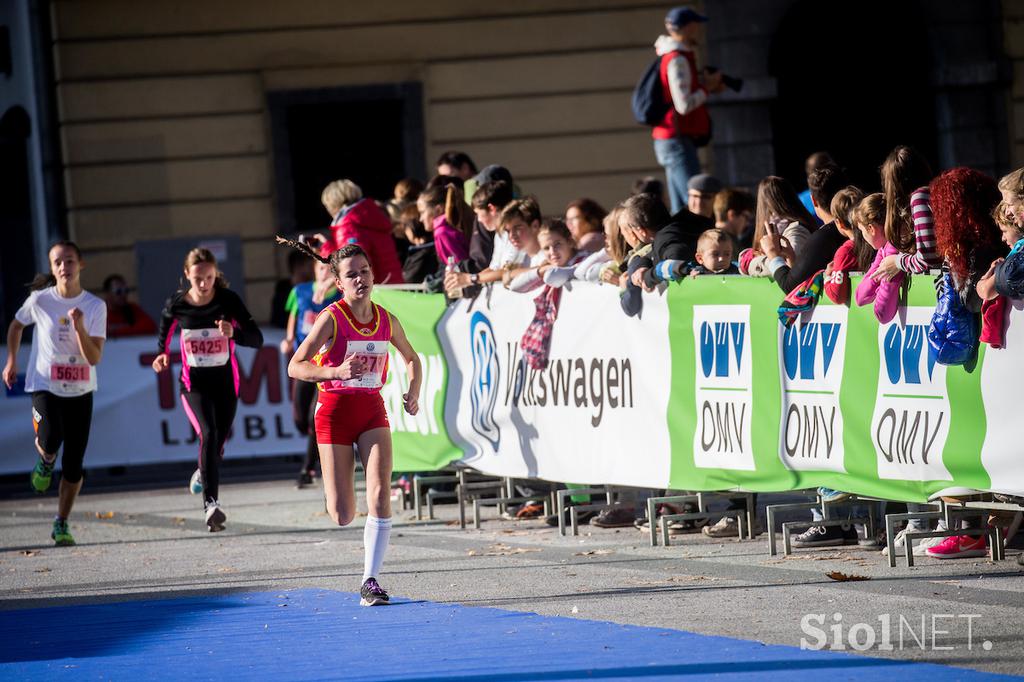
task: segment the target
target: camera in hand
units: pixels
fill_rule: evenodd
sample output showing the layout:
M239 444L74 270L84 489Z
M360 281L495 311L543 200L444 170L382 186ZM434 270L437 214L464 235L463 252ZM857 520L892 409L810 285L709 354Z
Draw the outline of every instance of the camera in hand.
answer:
M741 91L744 83L743 79L731 76L723 73L721 76L722 83L728 88L736 92ZM712 66L705 67L705 73L710 74L719 73L719 68Z

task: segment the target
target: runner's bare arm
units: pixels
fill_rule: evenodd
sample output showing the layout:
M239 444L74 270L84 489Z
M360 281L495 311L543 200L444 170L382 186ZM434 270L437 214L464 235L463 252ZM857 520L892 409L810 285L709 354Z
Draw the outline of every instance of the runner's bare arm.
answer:
M404 396L405 410L412 415L417 414L419 409L418 400L422 378L422 366L419 356L411 345L400 322L396 317L392 316L392 335L391 342L399 351L407 363L409 380L409 390Z
M333 367L320 367L312 362L312 358L321 347L332 339L334 332L334 326L331 315L325 312L319 315L307 337L292 356L288 366L288 374L292 378L310 382L316 382L334 379L341 379L345 380L359 377L367 370L364 362L351 356L346 358L342 365Z
M3 372L3 380L8 388L12 388L16 380L17 370L17 355L20 345L25 325L14 319L9 325L7 337L7 356Z
M98 365L101 360L105 339L101 337L95 337L89 336L85 323L84 315L78 308L74 308L68 312L73 323L79 347L83 356L90 365Z

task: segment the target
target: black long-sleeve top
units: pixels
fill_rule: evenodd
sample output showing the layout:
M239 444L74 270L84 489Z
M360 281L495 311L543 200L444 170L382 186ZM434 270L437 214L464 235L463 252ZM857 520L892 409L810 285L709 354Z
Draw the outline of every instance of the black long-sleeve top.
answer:
M167 300L162 311L158 333L158 353L171 353L170 343L176 329L189 330L216 329L218 320L225 320L232 323L234 329L229 344L229 361L223 365L208 367L188 367L183 361L180 382L186 391L222 388L233 384L237 392L237 364L234 351L235 344L256 348L263 346L263 334L239 296L229 289L217 287L210 303L197 307L186 300L186 291L178 291Z
M788 294L795 288L820 270L825 269L828 263L832 261L838 248L848 239L839 232L834 220L815 230L805 241L793 267L786 265L779 267L773 274L774 279L784 293Z

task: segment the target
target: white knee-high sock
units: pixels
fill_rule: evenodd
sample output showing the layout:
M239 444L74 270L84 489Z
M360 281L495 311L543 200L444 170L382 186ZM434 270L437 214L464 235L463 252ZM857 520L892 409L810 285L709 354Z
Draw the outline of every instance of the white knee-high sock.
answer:
M378 518L368 515L364 528L364 570L362 581L364 582L370 577L378 577L389 542L392 523L392 518Z

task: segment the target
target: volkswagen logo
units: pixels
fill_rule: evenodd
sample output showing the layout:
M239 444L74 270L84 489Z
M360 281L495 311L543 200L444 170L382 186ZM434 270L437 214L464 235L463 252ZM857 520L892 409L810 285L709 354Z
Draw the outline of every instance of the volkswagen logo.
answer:
M496 452L500 442L500 431L494 420L494 410L497 403L500 371L498 363L498 353L497 344L493 328L489 319L480 311L474 313L470 323L470 347L472 359L472 375L470 383L471 417L471 426L476 433L488 441Z

